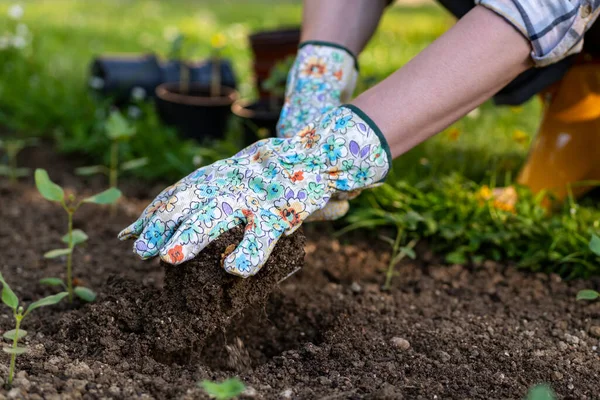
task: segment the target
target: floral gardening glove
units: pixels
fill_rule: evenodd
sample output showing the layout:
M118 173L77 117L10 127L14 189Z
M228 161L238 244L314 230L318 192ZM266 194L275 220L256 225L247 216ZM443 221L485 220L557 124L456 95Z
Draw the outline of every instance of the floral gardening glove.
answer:
M277 126L277 137L291 137L298 133L307 125L334 108L349 100L355 88L358 74L358 69L356 59L348 50L341 46L333 43L312 41L308 41L301 44L295 61L288 75L286 89L285 100Z
M355 57L350 51L339 45L327 42L308 41L301 44L295 61L289 73L286 88L285 102L277 126L277 137L291 137L299 132L310 122L314 121L330 110L348 101L355 89L358 72L358 65ZM357 196L359 192L353 194L348 193L343 199L336 196L329 201L326 207L314 213L309 217L309 221L324 220L334 220L346 214L349 208L348 198Z
M119 234L120 240L135 237L134 252L144 259L158 255L168 263L179 264L193 258L221 233L241 224L245 224L245 235L238 247L224 260L224 267L227 272L243 277L252 276L259 271L282 234L289 234L296 230L309 215L323 208L333 194L353 191L384 179L388 171L391 160L388 145L376 125L361 111L353 106L341 106L331 111L316 123L309 124L302 132L291 138L274 138L261 140L232 157L199 169L163 191L146 209L139 219Z

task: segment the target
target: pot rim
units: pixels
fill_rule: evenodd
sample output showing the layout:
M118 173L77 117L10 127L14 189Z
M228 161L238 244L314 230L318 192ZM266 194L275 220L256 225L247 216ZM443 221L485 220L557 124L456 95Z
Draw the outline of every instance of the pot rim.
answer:
M224 106L231 105L238 97L238 92L233 88L225 86L220 86L221 91L226 94L218 97L205 97L185 95L171 91L170 89L179 84L179 82L166 82L157 86L155 90L156 96L165 101L178 104L197 106ZM191 83L189 88L205 88L209 90L209 86L207 85L196 83Z
M248 109L247 106L253 104L261 102L261 99L253 100L245 99L241 99L236 101L232 104L231 109L232 113L237 116L243 118L261 118L259 117L267 118L274 117L278 118L281 110L275 111L257 111Z

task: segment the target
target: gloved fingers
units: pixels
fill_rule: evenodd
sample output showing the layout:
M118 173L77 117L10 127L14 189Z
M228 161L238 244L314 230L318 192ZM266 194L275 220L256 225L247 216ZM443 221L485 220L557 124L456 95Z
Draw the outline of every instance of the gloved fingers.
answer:
M119 233L117 237L121 240L125 240L136 237L139 237L145 227L157 211L169 211L173 209L177 200L176 194L186 189L190 186L185 180L185 178L175 184L166 188L146 207L137 220Z
M332 198L327 203L324 207L310 214L306 220L306 222L326 221L330 221L338 219L344 216L348 212L349 208L349 202L346 200L339 200ZM293 231L286 232L287 235L293 232Z
M213 240L217 238L220 234L233 228L245 221L245 217L240 209L226 216L218 207L216 213L213 208L213 215L217 214L221 215L216 223L208 225L206 218L205 213L195 214L191 216L182 222L178 229L160 250L160 256L162 260L173 265L177 265L187 261L193 258L197 255Z
M254 214L248 218L248 222L246 226L244 237L235 250L225 258L223 265L224 269L229 273L245 278L255 275L262 267L266 262L277 242L283 233L283 229L275 229L266 231Z
M164 220L155 214L143 228L142 232L134 243L133 250L143 260L156 256L164 244L172 235L178 225L178 220Z

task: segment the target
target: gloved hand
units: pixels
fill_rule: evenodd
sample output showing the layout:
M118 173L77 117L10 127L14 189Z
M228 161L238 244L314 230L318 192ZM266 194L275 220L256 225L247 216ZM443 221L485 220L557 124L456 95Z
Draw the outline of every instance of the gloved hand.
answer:
M349 100L355 89L358 72L358 65L355 57L350 51L339 45L327 42L308 41L301 44L295 61L289 73L284 104L277 126L277 137L291 137L302 130L308 123L317 119L328 111ZM309 217L309 221L328 220L333 220L341 217L346 214L349 208L348 200L358 195L359 191L340 198L336 196L330 200L324 208L314 213Z
M284 234L291 234L311 214L323 208L334 194L353 191L384 179L391 163L389 148L381 132L367 116L354 106L341 106L329 112L316 123L311 123L297 135L289 139L275 138L261 140L232 157L199 169L163 191L146 209L139 219L119 234L121 240L137 236L133 251L144 259L158 255L168 263L179 264L194 257L223 232L245 223L245 234L241 243L223 262L227 272L243 277L254 275L266 261L278 239Z

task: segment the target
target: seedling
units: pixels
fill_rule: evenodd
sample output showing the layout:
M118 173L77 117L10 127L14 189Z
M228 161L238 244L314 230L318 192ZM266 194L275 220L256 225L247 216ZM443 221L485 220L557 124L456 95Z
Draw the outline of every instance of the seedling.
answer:
M211 39L211 48L212 46L211 57L212 65L211 78L210 93L211 97L216 97L220 96L221 78L221 53L226 43L226 37L222 34L214 34Z
M9 179L11 184L15 184L19 178L27 176L30 174L30 169L26 168L19 168L17 164L17 156L24 148L35 145L38 142L34 139L5 139L0 141L0 149L3 149L6 157L6 164L0 166L0 176L7 176Z
M597 300L600 296L600 292L593 290L589 289L585 289L578 292L576 299L579 300ZM596 235L592 235L589 245L589 248L595 255L600 256L600 238Z
M110 161L108 166L102 165L97 165L77 168L75 171L78 175L87 176L101 173L109 176L109 188L118 188L118 181L119 173L139 168L146 165L149 159L145 158L139 158L120 163L120 152L121 144L129 141L136 134L136 130L122 114L118 111L112 111L105 124L105 130L107 137L111 140L110 155Z
M68 247L52 250L44 254L44 258L51 259L66 256L66 284L61 278L46 278L41 280L40 283L52 286L61 286L67 290L69 302L73 302L73 294L85 301L90 302L94 300L96 295L91 289L81 286L77 286L73 288L72 265L72 257L75 246L84 243L88 238L87 234L83 231L79 229L73 229L73 216L82 204L87 203L100 204L98 205L114 204L121 195L121 192L115 188L110 188L98 194L78 201L73 194L66 196L63 189L58 185L51 181L46 171L42 169L36 169L35 174L35 180L37 188L41 195L47 200L59 203L67 213L68 219L68 229L62 240Z
M0 282L3 286L1 295L3 303L12 309L15 320L15 328L3 334L3 338L12 342L12 347L3 347L3 351L11 355L8 380L9 387L13 380L16 360L16 356L27 352L29 350L25 347L19 346L19 340L23 338L27 335L27 331L21 329L21 324L25 317L33 310L39 307L53 305L58 303L69 294L64 292L49 296L30 304L26 309L19 305L18 298L6 282L0 272Z
M397 232L395 240L385 235L381 235L380 238L392 246L392 252L386 273L386 278L382 290L386 291L390 289L393 276L396 275L395 267L400 261L406 257L414 260L417 257L413 247L418 243L416 239L411 240L406 246L401 246L404 238L404 232L401 227L397 227Z
M219 383L205 380L200 383L199 384L210 397L219 400L225 400L232 399L239 395L243 393L246 388L243 382L242 382L237 378L229 378Z
M281 101L285 94L288 73L292 66L294 61L294 56L290 56L276 63L272 68L267 79L261 83L262 90L268 91L270 95L269 100L269 105L272 111L278 110L281 105Z
M529 390L527 395L526 400L555 400L556 397L552 389L548 385L544 384L540 384L535 386Z

